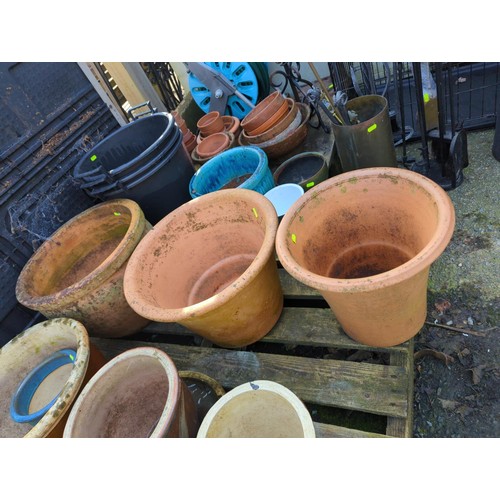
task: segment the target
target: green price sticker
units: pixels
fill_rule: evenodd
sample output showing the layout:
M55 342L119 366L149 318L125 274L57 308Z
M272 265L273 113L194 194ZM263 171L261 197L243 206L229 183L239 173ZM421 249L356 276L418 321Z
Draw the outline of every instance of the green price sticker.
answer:
M115 217L116 216L120 216L122 214L119 212L114 212Z
M93 163L97 158L97 157L96 155L92 155L90 158L90 159Z
M310 188L314 186L316 184L314 183L316 182L312 181L306 184L307 189L308 188Z
M425 93L423 97L424 101L424 103L426 103L430 101L430 98L428 93Z
M252 208L253 213L256 218L258 218L258 214L256 208Z
M376 131L377 125L378 124L374 124L372 125L367 129L368 133L370 133L374 131L375 129Z
M293 243L296 243L296 235L294 234L292 234L291 237Z

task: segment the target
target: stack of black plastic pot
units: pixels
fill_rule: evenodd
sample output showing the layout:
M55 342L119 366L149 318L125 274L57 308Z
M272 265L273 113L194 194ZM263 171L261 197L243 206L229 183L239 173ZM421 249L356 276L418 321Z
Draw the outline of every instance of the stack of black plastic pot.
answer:
M102 201L111 199L126 198L136 201L142 208L147 218L153 225L174 209L191 199L189 193L189 183L194 172L191 160L182 143L183 136L171 113L157 113L136 120L122 127L104 139L82 157L74 170L74 177L80 180L82 189L90 196Z

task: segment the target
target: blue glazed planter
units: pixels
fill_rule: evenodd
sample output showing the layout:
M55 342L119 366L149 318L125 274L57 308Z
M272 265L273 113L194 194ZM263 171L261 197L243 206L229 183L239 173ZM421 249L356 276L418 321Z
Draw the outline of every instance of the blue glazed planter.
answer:
M10 415L15 422L35 425L55 403L59 396L58 394L47 404L43 407L32 413L29 412L30 403L43 380L53 372L62 366L68 364L74 364L76 359L76 352L72 349L63 349L54 353L39 365L34 368L24 379L13 396L11 401L10 410Z
M224 188L234 187L248 189L264 194L275 186L273 176L268 164L268 158L262 149L252 146L242 146L225 151L210 160L201 167L192 178L189 187L191 197L196 198L202 195ZM241 178L250 175L247 179L240 183Z

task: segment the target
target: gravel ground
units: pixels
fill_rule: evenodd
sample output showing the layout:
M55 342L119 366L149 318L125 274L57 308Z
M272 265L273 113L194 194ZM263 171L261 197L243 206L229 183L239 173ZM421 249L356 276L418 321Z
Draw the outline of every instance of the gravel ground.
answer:
M426 325L415 339L415 378L414 437L500 437L500 406L499 389L500 385L498 312L500 303L500 287L498 278L500 274L500 205L499 201L500 166L491 153L494 129L467 133L469 165L464 171L464 182L449 193L456 210L456 224L453 238L444 253L431 267L428 297L428 322L465 330L461 332ZM419 160L418 142L409 147L410 153Z

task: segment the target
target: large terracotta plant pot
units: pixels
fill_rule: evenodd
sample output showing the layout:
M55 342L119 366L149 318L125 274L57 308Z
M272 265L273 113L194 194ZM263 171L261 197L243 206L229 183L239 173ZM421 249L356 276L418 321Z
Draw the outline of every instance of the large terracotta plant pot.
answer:
M140 347L126 351L112 359L98 371L85 387L75 403L64 430L64 437L120 437L124 438L169 437L194 437L198 428L196 409L192 396L179 376L176 368L169 356L159 349L147 347Z
M274 243L278 221L274 207L262 194L246 189L228 189L207 194L185 204L166 216L137 247L126 269L124 281L124 291L129 304L139 314L157 322L177 322L220 346L239 347L255 342L267 334L277 321L283 307L283 297L275 260Z
M307 409L297 396L287 388L275 382L264 380L259 380L242 384L221 397L210 409L201 424L197 437L204 438L315 438L314 426L310 415Z
M290 274L303 283L320 291L329 304L346 333L357 341L372 346L391 346L404 342L418 333L426 318L426 292L430 266L445 249L453 233L455 217L452 203L445 191L431 180L417 173L397 168L370 168L342 174L321 183L304 194L289 210L281 222L277 235L276 248L281 262Z
M151 228L138 205L131 200L122 199L105 202L86 210L63 225L42 245L26 264L19 276L16 289L16 295L19 302L27 307L38 311L48 318L59 317L69 317L81 321L92 336L107 337L120 337L132 334L144 328L148 321L136 314L128 305L123 294L123 276L128 260L138 243Z
M72 319L64 318L57 318L40 323L26 330L14 338L0 349L0 437L62 437L65 424L70 410L77 396L88 381L105 363L102 354L90 344L87 331L82 324ZM36 374L40 367L47 366L46 361L62 350L74 351L73 359L53 370L46 370L45 377L37 382L33 388L27 405L29 411L22 415L20 411L15 411L14 416L29 416L42 413L36 422L14 420L12 406L17 408L16 399L20 399L20 388L26 387L26 381L33 380L32 374Z

